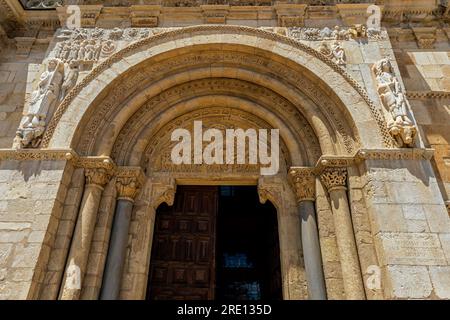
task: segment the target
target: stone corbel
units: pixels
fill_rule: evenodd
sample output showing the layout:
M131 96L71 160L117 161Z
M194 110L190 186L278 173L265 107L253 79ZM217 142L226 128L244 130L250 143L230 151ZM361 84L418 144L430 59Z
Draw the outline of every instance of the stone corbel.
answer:
M225 24L230 7L229 5L200 5L205 25L206 24Z
M434 45L436 41L437 37L436 31L436 27L422 27L418 28L412 28L415 37L417 42L418 47L421 49L434 49Z
M148 198L149 196L149 202L150 206L156 210L161 203L165 203L171 207L174 203L176 191L176 187L177 187L175 179L170 177L152 177L149 182L150 184Z
M159 18L161 11L161 6L157 5L145 5L147 6L139 5L134 5L130 7L131 14L130 12L131 24L132 27L158 27Z
M342 19L346 25L351 26L355 24L366 24L368 15L367 10L371 3L346 3L344 4L336 4L336 6ZM382 6L379 8L382 9Z
M297 4L281 3L277 3L275 6L276 13L278 18L278 27L294 27L303 26L304 22L307 5L305 4Z
M315 201L316 194L315 193L315 181L314 168L298 167L291 167L288 173L289 177L289 180L293 187L294 193L295 193L297 202L299 203L303 201Z
M98 18L104 5L80 5L81 13L81 23L80 27L91 27L95 26ZM70 12L68 12L68 6L63 6L55 8L57 12L60 22L61 26L66 26L66 23L69 16Z
M285 178L278 176L261 176L258 180L258 194L260 203L264 204L269 201L281 212L285 212L285 207L283 206L288 206L288 203L295 203L295 201L291 186L288 185Z
M16 46L16 55L20 57L28 57L29 54L34 43L35 43L36 39L35 37L17 37L15 38Z
M338 7L334 5L324 5L322 6L308 6L307 11L307 18L310 19L318 21L321 20L336 20L338 17Z
M124 199L129 201L134 202L139 192L145 181L145 177L143 171L141 167L118 167L116 175L116 183L117 195L118 199Z

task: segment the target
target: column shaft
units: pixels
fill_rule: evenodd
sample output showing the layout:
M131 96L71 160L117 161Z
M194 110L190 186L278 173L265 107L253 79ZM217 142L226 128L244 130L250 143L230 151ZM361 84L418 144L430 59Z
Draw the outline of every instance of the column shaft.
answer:
M72 241L68 259L68 265L64 276L62 292L60 299L65 300L70 300L79 299L81 291L82 284L86 270L89 253L95 227L97 214L102 193L102 187L92 184L86 186L83 197Z
M315 300L326 300L326 291L322 265L320 245L315 213L314 202L312 201L301 201L299 204L299 211L301 222L301 235L304 258L308 288L308 294L310 299Z
M337 243L340 256L341 266L342 271L344 288L347 299L357 300L361 300L365 299L365 294L358 256L356 244L346 190L342 188L331 189L329 193L331 201Z
M116 209L109 247L107 260L103 280L103 284L100 297L101 300L118 300L122 281L122 276L126 257L129 229L133 206L133 202L128 199L119 199L117 202Z

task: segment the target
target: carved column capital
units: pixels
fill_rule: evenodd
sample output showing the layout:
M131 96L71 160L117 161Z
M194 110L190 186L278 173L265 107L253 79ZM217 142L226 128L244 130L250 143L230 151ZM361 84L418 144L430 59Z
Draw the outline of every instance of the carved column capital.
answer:
M289 170L289 175L290 181L293 187L297 202L299 203L303 201L315 201L315 176L313 173L313 168L308 168L294 167Z
M347 168L339 167L335 168L327 168L321 173L320 178L323 183L329 192L340 189L346 189L347 181Z
M105 169L103 168L87 168L86 170L85 168L86 184L88 186L95 186L101 188L102 190L109 181L111 177L110 173Z
M142 169L139 167L123 167L118 169L116 180L116 187L118 195L118 199L124 199L133 202L138 194L144 182Z

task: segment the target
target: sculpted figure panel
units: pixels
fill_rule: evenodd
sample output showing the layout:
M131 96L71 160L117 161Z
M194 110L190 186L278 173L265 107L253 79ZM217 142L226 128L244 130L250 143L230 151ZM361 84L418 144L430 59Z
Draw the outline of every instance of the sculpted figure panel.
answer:
M388 130L397 143L398 147L413 147L417 130L413 123L408 116L407 110L406 99L400 84L397 78L394 74L391 62L387 59L382 59L373 66L373 71L376 76L378 93L383 104L389 114L387 121Z
M55 106L59 98L64 77L64 65L59 59L52 59L48 61L47 70L42 73L39 79L38 87L32 94L30 104L26 115L22 124L17 131L14 144L16 148L36 147L40 142L40 138L45 130L47 116L50 109Z

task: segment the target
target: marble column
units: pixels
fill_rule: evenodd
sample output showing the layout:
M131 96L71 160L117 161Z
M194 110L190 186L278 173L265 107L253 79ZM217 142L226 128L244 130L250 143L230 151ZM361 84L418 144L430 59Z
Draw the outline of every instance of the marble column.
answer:
M103 279L103 283L100 296L100 300L117 300L119 297L126 256L128 241L129 230L134 202L142 182L139 181L139 172L133 172L127 171L125 175L118 174L116 181L116 185L118 197L116 207L106 263Z
M65 300L74 300L79 299L84 278L86 271L88 258L96 222L97 214L103 190L110 178L106 169L102 168L85 170L86 184L80 208L72 241L67 261L67 265L62 284L62 289L60 295L60 299Z
M327 298L323 270L318 230L317 226L315 208L314 204L315 198L315 177L311 168L292 168L289 173L293 185L297 200L301 226L301 237L308 288L308 295L310 300L324 300Z
M335 227L336 239L338 247L341 266L345 293L347 299L356 300L361 300L366 298L363 283L354 233L352 221L347 194L347 168L326 168L321 175L321 180L327 189L329 194Z

